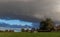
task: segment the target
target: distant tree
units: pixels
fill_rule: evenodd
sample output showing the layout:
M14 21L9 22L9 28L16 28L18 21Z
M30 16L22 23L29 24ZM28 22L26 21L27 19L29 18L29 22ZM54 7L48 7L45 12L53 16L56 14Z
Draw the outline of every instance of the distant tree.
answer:
M35 28L30 29L32 30L33 33L35 30Z
M26 32L28 32L30 30L27 28Z
M24 32L25 32L24 28L22 28L21 31Z
M32 28L31 31L31 33L35 31L35 28Z
M5 32L2 30L0 30L0 32Z
M5 32L8 32L8 30L5 30Z
M43 30L47 30L51 31L54 30L54 24L52 19L50 18L46 18L46 19L41 21L40 24L40 29Z
M14 30L10 30L7 32L14 32Z

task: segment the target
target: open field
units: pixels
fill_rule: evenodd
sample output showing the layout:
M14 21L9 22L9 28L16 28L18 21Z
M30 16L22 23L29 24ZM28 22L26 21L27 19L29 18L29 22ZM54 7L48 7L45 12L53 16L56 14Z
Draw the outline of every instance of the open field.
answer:
M36 33L32 33L20 32L19 33L17 32L13 33L15 32L0 32L0 37L60 37L60 32L44 32Z

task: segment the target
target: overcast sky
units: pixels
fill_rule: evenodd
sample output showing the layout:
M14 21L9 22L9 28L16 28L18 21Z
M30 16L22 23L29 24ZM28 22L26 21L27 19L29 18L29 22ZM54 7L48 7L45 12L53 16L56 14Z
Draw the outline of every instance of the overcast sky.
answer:
M27 20L27 19L32 21L32 20L39 20L39 19L44 18L44 15L45 17L51 17L53 20L55 20L55 21L60 21L60 0L0 0L0 17L5 17L6 15L7 17L11 17L12 18L13 17L13 18L18 18L19 20L20 18ZM32 20L31 19L32 19Z

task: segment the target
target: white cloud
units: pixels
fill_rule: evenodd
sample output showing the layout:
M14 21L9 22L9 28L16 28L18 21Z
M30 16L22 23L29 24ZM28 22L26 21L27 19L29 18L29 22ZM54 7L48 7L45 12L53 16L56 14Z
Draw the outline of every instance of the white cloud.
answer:
M28 22L19 20L10 20L0 19L0 23L5 23L11 25L23 25L21 26L27 25L31 26L32 24L32 22Z

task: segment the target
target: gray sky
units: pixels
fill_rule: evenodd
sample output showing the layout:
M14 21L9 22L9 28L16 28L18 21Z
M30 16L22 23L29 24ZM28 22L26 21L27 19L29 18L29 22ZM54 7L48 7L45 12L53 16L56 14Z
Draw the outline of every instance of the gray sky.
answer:
M3 17L5 16L10 17L21 19L19 18L23 19L21 18L28 20L38 20L42 18L44 18L44 16L49 17L50 17L54 20L56 21L60 21L60 0L0 0L0 17L4 16Z

